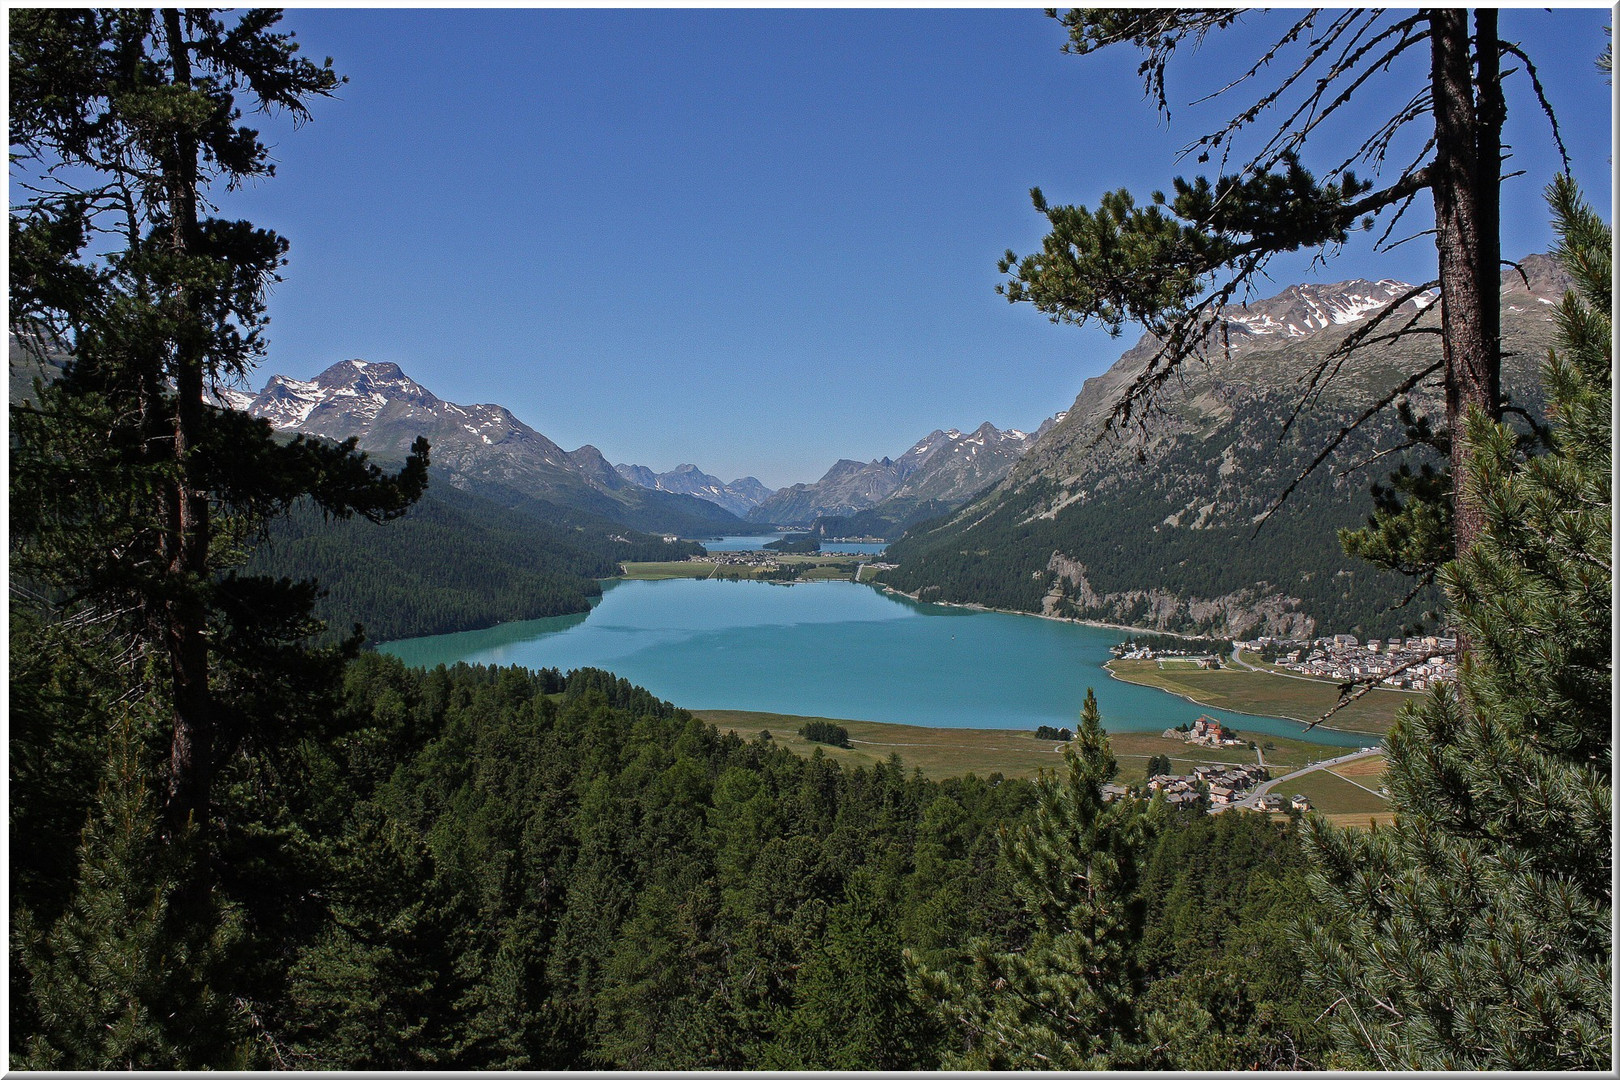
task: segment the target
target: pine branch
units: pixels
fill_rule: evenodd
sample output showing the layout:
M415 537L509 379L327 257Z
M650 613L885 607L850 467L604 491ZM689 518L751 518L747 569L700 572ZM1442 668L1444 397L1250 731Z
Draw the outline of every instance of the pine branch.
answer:
M1269 509L1258 518L1251 536L1257 535L1260 528L1286 501L1288 497L1347 437L1364 423L1414 387L1425 378L1444 367L1443 358L1405 380L1378 402L1366 410L1350 424L1342 426L1330 442L1316 457L1285 489Z

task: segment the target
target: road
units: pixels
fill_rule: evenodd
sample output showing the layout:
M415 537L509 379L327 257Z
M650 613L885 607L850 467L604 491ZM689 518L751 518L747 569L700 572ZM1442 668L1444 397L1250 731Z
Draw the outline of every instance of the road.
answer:
M1326 680L1291 672L1275 667L1260 668L1250 664L1240 658L1240 650L1235 644L1231 656L1232 664L1245 670L1291 678L1312 682L1332 684L1333 680Z
M1214 807L1211 812L1219 812L1230 807L1257 808L1259 799L1267 794L1278 785L1316 771L1381 753L1381 748L1366 748L1307 766L1258 785L1243 798L1230 804L1226 807ZM1364 785L1356 784L1359 788Z

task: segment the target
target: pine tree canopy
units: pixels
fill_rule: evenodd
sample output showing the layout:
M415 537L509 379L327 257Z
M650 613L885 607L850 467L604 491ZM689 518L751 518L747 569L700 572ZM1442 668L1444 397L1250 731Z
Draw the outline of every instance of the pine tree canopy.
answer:
M1128 799L1106 801L1103 787L1118 774L1093 694L1088 691L1076 737L1064 751L1065 775L1042 777L1035 818L1009 845L1007 857L1014 888L1038 927L1026 950L1001 952L980 941L972 949L974 968L965 983L914 964L913 977L920 996L938 1002L947 1017L966 1031L968 1048L954 1065L967 1068L1073 1068L1130 1067L1142 1050L1138 1005L1146 982L1133 950L1142 930L1144 907L1137 883L1149 845L1163 822L1166 804Z
M1244 299L1275 255L1309 249L1326 258L1355 232L1384 226L1375 246L1384 247L1422 192L1432 195L1439 278L1412 286L1389 303L1302 377L1302 408L1359 344L1419 333L1441 333L1441 360L1419 371L1402 372L1378 392L1364 414L1329 439L1307 474L1362 424L1427 380L1446 389L1445 436L1460 429L1467 408L1478 408L1493 420L1501 418L1499 284L1502 127L1507 111L1504 80L1522 70L1537 104L1552 120L1533 62L1518 45L1499 37L1495 9L1425 9L1410 13L1364 8L1342 11L1314 9L1286 16L1275 39L1246 70L1207 96L1224 100L1253 95L1226 123L1189 144L1199 163L1219 161L1217 176L1175 177L1170 194L1155 192L1146 201L1123 189L1103 195L1095 208L1050 205L1037 187L1030 195L1051 228L1039 253L1006 252L998 267L1007 278L997 289L1012 302L1029 302L1055 322L1097 322L1113 333L1139 322L1160 345L1115 405L1112 420L1121 425L1137 418L1184 361L1219 356L1226 338L1220 309ZM1145 89L1168 119L1166 72L1176 57L1231 26L1242 13L1231 9L1073 9L1057 17L1070 34L1064 50L1081 56L1124 43L1139 49ZM1480 518L1465 489L1447 521L1452 551L1464 551L1480 530ZM1393 81L1407 53L1430 58L1427 81L1407 87ZM1349 123L1356 134L1336 137L1323 168L1307 169L1305 154L1325 143L1321 130ZM1417 326L1421 305L1407 304L1439 285L1442 328ZM1471 443L1448 441L1451 473L1467 476ZM1426 550L1407 543L1402 554L1421 557L1421 574L1434 565ZM1242 151L1238 146L1257 128L1259 138Z
M1307 838L1315 866L1313 889L1328 915L1309 928L1306 957L1310 978L1336 1001L1332 1019L1340 1043L1376 1067L1403 1069L1612 1069L1612 470L1611 233L1563 176L1547 189L1561 243L1557 254L1577 282L1558 312L1562 346L1547 358L1552 450L1525 462L1513 432L1476 411L1464 431L1479 467L1469 481L1487 522L1478 542L1440 575L1461 627L1474 642L1455 688L1443 687L1401 716L1388 736L1388 784L1397 816L1393 827L1360 836L1316 822Z

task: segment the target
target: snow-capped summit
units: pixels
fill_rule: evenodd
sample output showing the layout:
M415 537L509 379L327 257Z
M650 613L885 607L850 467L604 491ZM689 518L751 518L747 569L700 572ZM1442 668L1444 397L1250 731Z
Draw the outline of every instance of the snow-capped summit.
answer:
M1375 282L1354 280L1330 284L1305 284L1289 286L1273 297L1224 307L1220 315L1231 331L1232 348L1240 348L1246 335L1273 340L1280 336L1292 339L1306 338L1326 328L1354 323L1375 314L1412 289L1407 283L1386 279ZM1434 303L1437 297L1426 290L1406 300L1401 305L1414 313Z
M705 535L737 525L737 518L712 503L664 491L646 491L621 477L594 446L586 445L570 453L495 404L462 405L442 400L404 373L397 363L353 360L336 363L308 381L274 375L257 396L222 390L216 396L219 402L268 420L275 428L338 440L357 438L361 448L384 460L403 460L418 435L429 439L433 476L454 486L493 496L508 505L537 499L555 508L576 508L639 529Z

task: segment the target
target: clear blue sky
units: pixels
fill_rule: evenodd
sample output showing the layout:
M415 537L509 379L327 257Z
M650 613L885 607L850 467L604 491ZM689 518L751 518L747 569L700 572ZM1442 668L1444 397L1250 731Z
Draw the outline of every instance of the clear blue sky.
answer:
M896 455L935 427L1031 427L1070 404L1084 379L1102 371L1135 339L1059 326L994 294L1000 253L1036 249L1045 230L1026 193L1038 184L1053 202L1085 202L1122 185L1142 195L1199 166L1174 155L1232 107L1181 108L1253 51L1267 24L1260 15L1179 67L1169 127L1143 98L1129 47L1086 58L1061 55L1062 27L1033 10L641 11L290 9L285 22L312 55L329 56L351 81L296 132L268 123L280 169L275 179L222 200L222 209L277 229L292 241L291 262L272 299L271 355L253 384L276 372L305 378L346 357L392 361L448 401L500 403L568 450L590 441L611 459L666 470L687 460L726 480L751 473L773 487L817 478L835 459ZM1502 30L1533 55L1559 115L1578 179L1607 215L1611 153L1609 89L1594 67L1608 12L1505 11ZM1521 75L1510 90L1510 141L1526 178L1508 182L1503 253L1510 258L1551 244L1539 193L1557 165L1547 128ZM1303 259L1275 265L1277 283L1362 277L1430 277L1433 247L1421 240L1379 257L1356 245L1314 273ZM1391 94L1426 78L1424 58L1392 77ZM1419 229L1433 222L1425 205L1411 216Z

